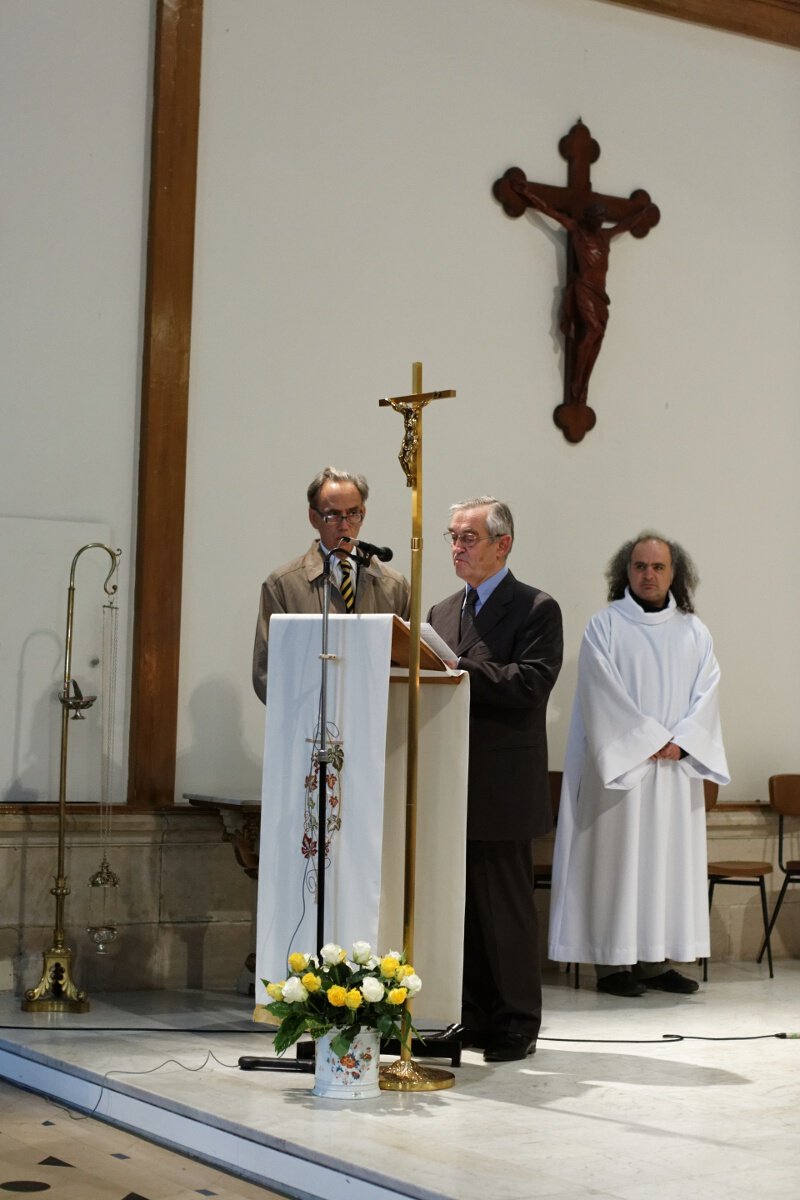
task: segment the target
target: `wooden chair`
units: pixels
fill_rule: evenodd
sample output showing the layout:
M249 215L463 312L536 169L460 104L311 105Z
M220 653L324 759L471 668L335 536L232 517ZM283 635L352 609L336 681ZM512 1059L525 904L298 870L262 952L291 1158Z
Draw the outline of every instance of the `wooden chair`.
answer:
M784 860L785 817L800 817L800 774L780 774L769 777L769 793L770 805L779 815L779 835L778 850L779 866L784 875L783 883L767 929L765 940L757 960L762 960L765 949L769 950L769 941L789 885L800 882L800 860Z
M552 884L552 861L538 858L539 846L537 841L534 846L534 889L540 888L550 891ZM549 771L549 790L554 824L557 824L562 779L563 773L559 771Z
M709 914L712 906L714 892L716 885L747 886L759 888L765 934L764 948L767 949L770 979L774 977L772 955L770 941L770 931L765 882L765 877L773 871L772 862L743 860L708 862L709 899ZM704 784L706 813L710 812L717 803L718 785L705 779ZM703 959L703 980L708 981L708 959ZM759 963L763 954L763 949L758 959Z
M552 860L540 860L534 857L534 889L550 890L552 886ZM549 788L554 824L557 823L563 772L550 770L549 775ZM574 964L575 974L574 988L578 989L580 985L579 976L579 964ZM565 972L569 973L573 964L567 964Z

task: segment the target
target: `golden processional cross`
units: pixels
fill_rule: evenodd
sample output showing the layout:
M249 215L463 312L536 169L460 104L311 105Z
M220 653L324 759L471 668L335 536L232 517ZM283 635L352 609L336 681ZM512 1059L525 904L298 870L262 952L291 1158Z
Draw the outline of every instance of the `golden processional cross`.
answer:
M403 415L404 423L404 439L398 456L412 494L410 633L408 688L403 928L404 950L408 961L413 961L418 756L422 548L422 412L431 400L456 396L455 390L422 392L422 363L412 364L412 395L380 399L379 406L392 408ZM411 1025L410 1014L407 1007L404 1012L401 1039L401 1059L381 1071L381 1087L385 1090L441 1090L454 1084L454 1075L445 1070L420 1066L411 1059Z

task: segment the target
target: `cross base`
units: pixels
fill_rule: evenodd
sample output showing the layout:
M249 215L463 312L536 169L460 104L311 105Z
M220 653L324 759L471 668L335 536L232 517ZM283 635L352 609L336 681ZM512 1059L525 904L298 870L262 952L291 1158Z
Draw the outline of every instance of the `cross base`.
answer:
M576 445L582 440L586 433L593 429L596 423L596 413L587 403L562 403L554 409L553 418L555 423L562 431L567 441Z
M67 948L52 947L49 951L43 952L43 972L39 984L34 988L27 990L21 1004L22 1011L38 1012L88 1012L91 1006L86 992L78 989L71 977L71 965L72 951Z

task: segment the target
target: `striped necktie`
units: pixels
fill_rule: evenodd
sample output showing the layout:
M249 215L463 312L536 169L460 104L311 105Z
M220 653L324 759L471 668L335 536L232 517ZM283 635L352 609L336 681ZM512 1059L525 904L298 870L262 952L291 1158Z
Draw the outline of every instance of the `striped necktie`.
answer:
M340 560L341 578L340 591L345 604L345 608L348 613L353 612L355 605L355 596L353 584L352 571L351 563L346 559Z

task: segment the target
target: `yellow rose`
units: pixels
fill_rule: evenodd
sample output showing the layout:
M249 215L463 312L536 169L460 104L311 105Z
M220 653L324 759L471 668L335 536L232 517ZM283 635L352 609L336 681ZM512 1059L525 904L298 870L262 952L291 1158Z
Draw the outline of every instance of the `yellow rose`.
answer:
M396 978L400 980L414 973L413 967L409 964L400 964L396 973Z
M268 995L275 1000L281 1000L283 997L283 988L285 981L269 983L266 988Z
M298 952L294 952L289 955L288 962L291 971L298 973L305 970L308 965L308 958L305 954Z
M303 975L301 981L303 985L310 994L318 992L321 987L321 981L320 977L311 972L308 972Z
M329 1003L335 1007L341 1007L345 1006L346 1002L347 993L345 988L339 985L332 985L327 992L327 998Z
M361 991L357 988L353 988L347 991L345 1001L347 1007L351 1010L355 1010L359 1008L363 1001L363 997Z
M381 973L384 978L390 979L394 978L397 971L400 965L399 961L395 956L388 955L381 959L380 967Z
M387 997L388 1003L395 1005L402 1005L406 999L407 995L407 989L404 987L398 987L390 990Z

